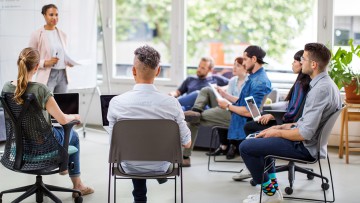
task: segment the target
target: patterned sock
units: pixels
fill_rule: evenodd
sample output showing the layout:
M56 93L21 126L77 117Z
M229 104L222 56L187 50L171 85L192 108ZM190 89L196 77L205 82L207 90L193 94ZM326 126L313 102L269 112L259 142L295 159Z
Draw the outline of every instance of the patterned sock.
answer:
M276 173L270 173L268 174L270 181L271 179L271 182L276 190L278 190L278 185L276 175Z
M270 180L270 178L268 181L262 184L262 189L265 194L269 196L273 196L275 194L276 190Z

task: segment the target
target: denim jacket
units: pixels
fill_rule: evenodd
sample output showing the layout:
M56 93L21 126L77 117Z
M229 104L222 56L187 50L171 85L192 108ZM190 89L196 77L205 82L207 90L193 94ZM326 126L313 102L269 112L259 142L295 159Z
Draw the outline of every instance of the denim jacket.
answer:
M249 75L248 79L245 83L241 92L239 98L233 105L238 106L244 106L247 108L245 101L245 97L252 96L254 97L257 106L260 107L262 101L265 95L269 94L271 91L271 83L267 76L266 72L265 72L264 68L260 68L259 70L254 73ZM241 116L235 113L232 113L231 118L230 124L228 132L228 139L235 140L243 140L246 136L244 130L244 126L247 121L252 118Z

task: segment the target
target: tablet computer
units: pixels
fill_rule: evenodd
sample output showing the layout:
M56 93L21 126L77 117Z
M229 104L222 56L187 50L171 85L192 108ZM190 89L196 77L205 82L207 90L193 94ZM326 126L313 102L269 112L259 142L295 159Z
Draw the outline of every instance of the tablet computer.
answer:
M260 112L257 106L253 97L254 96L250 96L245 98L245 101L254 121L258 121L261 116Z

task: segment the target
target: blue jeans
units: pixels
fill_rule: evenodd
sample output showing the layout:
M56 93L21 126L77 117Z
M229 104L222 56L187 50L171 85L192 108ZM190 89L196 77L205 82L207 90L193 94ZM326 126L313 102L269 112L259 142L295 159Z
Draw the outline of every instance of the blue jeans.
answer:
M80 176L80 151L79 138L77 133L72 129L70 133L69 144L77 148L78 150L77 152L69 156L69 163L74 163L74 168L71 170L69 170L69 176L72 177L76 177ZM53 130L55 137L60 144L63 145L64 139L64 129L61 127L53 127Z
M178 99L179 102L182 107L183 111L191 110L191 109L194 105L196 99L200 91L198 90L196 91L194 91L188 94L180 96Z
M135 203L146 203L147 199L146 195L147 191L146 183L146 179L132 179L134 189L132 193L134 198Z
M246 166L249 170L252 176L254 181L258 184L260 184L262 179L262 175L265 163L264 157L268 155L282 156L292 158L313 161L314 159L307 150L304 146L302 142L286 140L288 139L273 137L271 138L261 138L247 139L242 142L239 147L240 154L243 159ZM275 169L274 165L264 174L264 182L267 182L269 180L268 173L275 173ZM268 165L272 160L268 159Z

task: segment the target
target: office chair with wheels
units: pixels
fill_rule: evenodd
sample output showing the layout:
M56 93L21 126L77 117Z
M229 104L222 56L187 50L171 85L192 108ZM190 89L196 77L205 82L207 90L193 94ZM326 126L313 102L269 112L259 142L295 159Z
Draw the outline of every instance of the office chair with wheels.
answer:
M64 147L59 144L53 134L52 127L46 120L43 115L42 111L36 100L35 95L31 94L23 95L24 105L19 105L14 101L12 93L6 93L0 99L5 111L6 138L5 150L0 162L7 168L13 171L28 174L36 175L36 180L35 184L21 187L0 192L0 203L2 202L2 197L4 193L26 192L11 202L15 203L19 202L36 193L36 202L43 202L43 195L47 196L56 203L63 202L50 191L79 193L79 197L75 198L75 203L82 203L81 191L44 184L42 180L42 175L48 175L58 173L68 169L68 149L74 153L77 149L68 145L69 141L70 132L73 125L78 124L78 121L73 121L63 126L65 131L64 142Z
M309 181L315 177L321 178L322 182L321 187L323 191L324 196L324 200L305 198L290 197L288 196L283 198L291 199L311 201L317 201L334 202L335 200L333 181L330 162L329 157L327 153L327 147L328 139L331 133L333 127L339 115L344 107L342 108L333 113L325 123L321 126L319 126L318 136L319 140L317 147L318 150L316 159L313 161L309 161L284 157L279 156L269 155L265 157L265 162L266 164L268 159L272 160L270 164L264 166L264 173L274 164L276 159L282 160L289 161L289 164L281 167L276 167L276 172L289 171L288 175L289 181L289 186L285 188L285 192L290 195L293 193L293 184L295 177L295 171L306 174ZM330 188L329 179L323 175L323 173L320 160L326 158L327 158L330 176L332 192L332 200L329 201L327 200L325 191ZM318 163L319 165L320 174L316 173L311 169L304 168L296 165L295 163L308 164L313 164ZM261 197L260 200L261 203Z
M177 176L180 176L181 192L181 202L183 202L183 186L182 169L181 165L182 161L182 152L181 148L179 127L176 121L164 119L151 119L147 120L123 120L116 122L113 128L109 156L109 175L108 198L108 202L110 203L110 196L111 176L113 176L114 186L114 202L116 202L116 179L130 179L134 178L143 179L157 179L161 178L172 179L175 181L175 201L176 203L177 181ZM164 174L130 174L125 172L121 166L121 162L125 160L128 161L166 161L171 163L168 171Z

